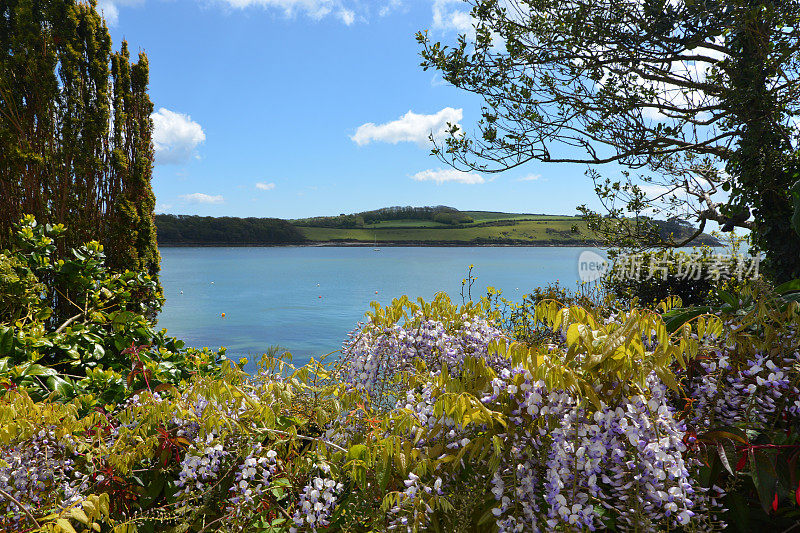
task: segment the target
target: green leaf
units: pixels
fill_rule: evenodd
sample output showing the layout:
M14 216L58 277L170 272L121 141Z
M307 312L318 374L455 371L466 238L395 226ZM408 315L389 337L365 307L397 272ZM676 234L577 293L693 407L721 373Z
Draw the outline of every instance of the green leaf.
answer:
M351 447L350 448L347 455L348 459L360 459L366 454L368 450L366 446L362 444L358 444Z
M83 509L75 507L70 510L70 515L75 519L85 525L88 525L90 521Z
M800 279L796 279L784 283L774 288L774 292L779 295L782 295L787 293L792 292L800 291Z
M0 355L10 355L12 354L14 339L14 329L9 326L0 326Z
M149 483L144 492L144 495L139 499L139 504L142 508L146 508L154 502L161 494L166 481L166 476L162 474L160 475L155 475L153 480Z
M572 346L578 340L580 336L580 332L579 328L580 324L576 323L572 323L569 327L567 331L566 338L566 342L568 346Z
M72 396L74 392L74 387L72 383L66 379L59 376L52 376L47 379L48 388L63 397L68 398Z
M754 453L751 449L751 473L758 495L760 504L765 513L769 514L771 510L771 506L776 493L777 477L774 461L774 457L760 451Z
M57 376L58 372L52 368L43 366L36 363L31 364L27 364L23 370L20 375L21 377L28 376Z
M721 290L717 292L717 296L724 302L731 306L736 307L738 303L737 299L729 292Z
M673 334L676 331L687 322L700 315L712 312L711 306L700 306L698 307L674 309L663 315L664 321L668 331Z
M58 526L64 531L68 533L77 533L71 523L67 520L63 518L59 518L55 521L57 526Z

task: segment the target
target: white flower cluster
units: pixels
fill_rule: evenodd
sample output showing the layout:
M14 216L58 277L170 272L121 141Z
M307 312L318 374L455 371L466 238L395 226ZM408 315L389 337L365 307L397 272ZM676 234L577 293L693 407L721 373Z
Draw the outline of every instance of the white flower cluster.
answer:
M222 472L223 465L230 455L221 442L215 442L216 436L214 432L210 432L206 435L205 442L194 443L192 447L185 455L180 465L181 469L176 485L181 488L177 495L188 494L196 490L203 490L207 483L216 481Z
M417 316L419 324L414 326L413 321L403 325L396 324L383 329L367 324L361 330L350 334L351 340L344 345L341 358L345 363L345 379L357 389L372 393L388 382L400 371L410 370L415 359L422 360L435 375L445 363L451 371L460 368L465 356L489 357L487 347L492 340L504 337L503 332L493 326L485 318L464 315L457 322L448 325L439 321Z
M309 484L305 486L301 494L296 511L293 516L294 526L290 528L290 532L307 531L316 532L319 528L323 529L329 525L329 519L337 504L337 495L343 490L343 484L329 478L317 476L313 478Z
M403 492L399 494L398 503L389 511L390 521L387 530L404 529L412 532L411 524L427 524L427 517L434 512L430 505L419 498L424 494L431 495L443 495L443 479L437 476L430 485L414 472L410 472L407 478L404 482L405 488Z
M606 406L590 414L572 395L561 391L548 392L542 381L533 381L530 374L520 369L500 373L500 377L493 382L493 393L483 400L491 403L505 391L511 401L513 429L505 437L510 440L511 452L492 480L492 491L499 505L493 510L500 531L548 531L560 528L594 530L603 526L600 508L611 509L617 517L617 527L636 529L656 524L686 525L693 517L692 482L684 456L683 430L667 403L666 388L652 375L649 380L651 395L649 399L641 395L623 396L617 406ZM524 379L518 386L512 384L512 377L522 372Z
M698 432L708 430L716 426L733 425L743 420L765 425L774 417L780 401L787 396L797 398L799 390L791 381L789 376L797 372L796 367L800 361L800 353L795 352L787 356L780 354L772 356L758 353L739 368L735 368L730 364L731 353L717 352L716 358L700 361L701 374L693 380L690 386L690 396L693 400L693 416L689 424ZM796 416L800 416L800 399L789 406L788 412Z
M80 495L86 484L81 476L73 475L73 464L72 455L67 448L55 435L55 428L50 427L42 429L27 441L16 445L0 447L0 489L11 495L30 512L51 505L63 508L80 499ZM0 528L10 527L10 530L16 530L28 519L17 503L0 496Z
M249 454L238 467L236 471L233 484L229 490L234 494L228 501L230 506L238 512L242 512L242 504L254 504L269 486L270 478L275 474L277 453L273 450L265 450L261 444L257 443L252 448Z

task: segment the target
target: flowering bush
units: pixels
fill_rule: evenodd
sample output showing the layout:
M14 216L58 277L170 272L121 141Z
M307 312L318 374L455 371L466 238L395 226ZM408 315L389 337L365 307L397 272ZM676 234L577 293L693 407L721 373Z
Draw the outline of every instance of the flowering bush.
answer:
M0 395L0 529L7 531L264 531L687 531L789 527L799 516L800 342L800 306L789 299L775 300L755 286L739 293L749 304L734 313L704 314L669 329L660 314L681 303L675 298L663 303L660 310L587 308L542 299L530 307L530 322L539 332L522 343L513 338L514 328L498 328L498 313L488 300L456 307L444 295L416 304L403 297L384 309L377 304L345 342L340 358L294 368L282 354L264 355L257 375L248 375L236 364L223 364L213 376L197 373L175 384L142 378L139 387L127 387L122 401L100 406L88 392L42 399L24 381Z

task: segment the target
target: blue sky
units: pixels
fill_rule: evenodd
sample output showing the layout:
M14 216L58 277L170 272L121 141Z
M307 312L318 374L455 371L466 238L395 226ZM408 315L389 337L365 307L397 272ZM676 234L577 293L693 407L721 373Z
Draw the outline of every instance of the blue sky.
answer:
M470 132L479 114L480 100L445 84L432 71L422 71L415 32L427 29L435 39L452 42L469 25L465 3L455 0L222 0L203 2L183 0L105 0L99 5L108 20L116 48L126 38L133 53L143 49L149 57L157 155L153 184L157 199L157 212L188 214L294 218L355 212L393 205L449 205L460 209L561 214L574 214L577 204L594 203L590 180L584 176L585 166L535 163L498 175L458 174L431 155L426 135L454 121Z

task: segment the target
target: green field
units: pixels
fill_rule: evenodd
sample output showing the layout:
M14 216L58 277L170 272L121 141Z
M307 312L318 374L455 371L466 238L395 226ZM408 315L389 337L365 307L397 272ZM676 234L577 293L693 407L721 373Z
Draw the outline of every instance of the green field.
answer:
M586 223L580 216L548 215L529 213L510 213L487 211L456 211L460 215L465 215L473 221L465 223L449 224L431 220L430 212L420 216L395 217L375 223L364 222L363 214L295 220L295 227L308 242L315 243L401 244L438 245L474 245L478 244L519 245L599 245L600 241L588 228Z
M369 229L376 228L429 228L448 227L447 224L426 220L390 220L388 221L382 221L369 225L365 227Z
M484 217L479 219L473 216L473 212L467 212L476 219L474 223L458 227L454 227L422 220L386 221L364 228L341 229L337 228L305 227L298 228L308 240L316 242L344 241L370 243L376 241L380 243L424 242L457 243L484 243L545 244L561 244L578 243L594 240L583 221L577 218L558 216L522 215L480 212ZM572 226L577 226L578 233L572 231ZM481 225L491 221L494 225Z
M521 214L485 211L464 211L461 213L471 216L475 221L475 223L479 223L506 220L532 220L541 221L568 220L572 221L580 219L575 217L560 215L526 214Z

